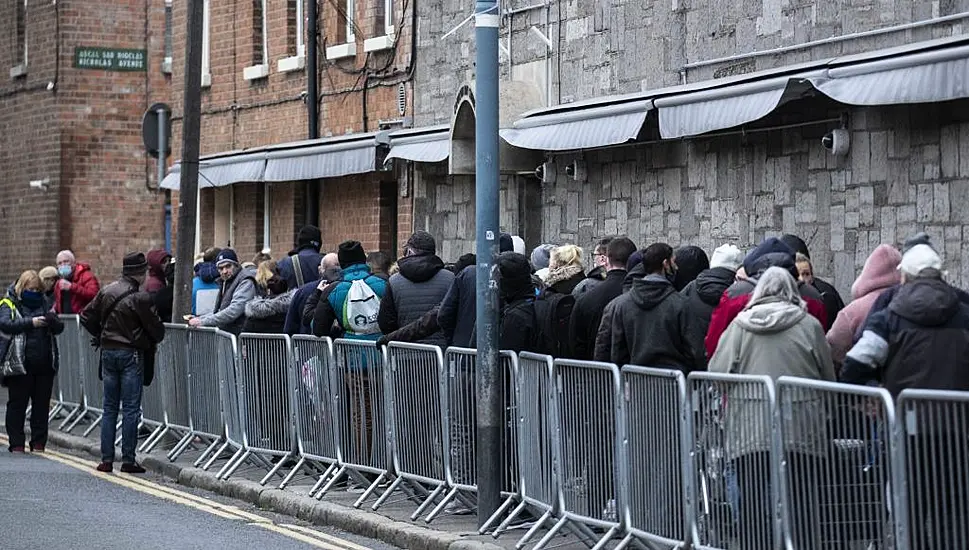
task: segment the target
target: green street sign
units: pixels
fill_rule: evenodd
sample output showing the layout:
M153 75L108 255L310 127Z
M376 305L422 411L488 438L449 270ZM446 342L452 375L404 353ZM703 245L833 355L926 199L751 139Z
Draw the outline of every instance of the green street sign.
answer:
M128 72L145 72L147 65L147 51L142 49L105 48L77 46L75 50L73 67L79 69L91 69Z

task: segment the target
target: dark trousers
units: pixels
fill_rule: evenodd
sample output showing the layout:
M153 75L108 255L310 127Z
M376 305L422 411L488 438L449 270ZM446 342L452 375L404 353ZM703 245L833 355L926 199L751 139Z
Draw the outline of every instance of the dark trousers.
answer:
M29 402L32 408L30 421L31 429L30 445L32 449L36 446L46 446L48 435L48 418L54 378L54 374L40 375L27 374L27 375L9 377L4 381L8 388L8 400L5 421L9 442L10 449L26 446L25 428L26 410Z

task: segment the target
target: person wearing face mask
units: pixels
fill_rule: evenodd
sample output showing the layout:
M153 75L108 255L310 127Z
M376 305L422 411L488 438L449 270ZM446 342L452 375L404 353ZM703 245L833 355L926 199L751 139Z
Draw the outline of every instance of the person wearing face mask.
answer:
M630 364L653 367L679 369L685 374L703 367L702 351L695 349L689 337L692 319L686 298L676 291L673 285L677 270L673 248L665 243L655 243L643 250L643 264L646 274L644 278L635 280L630 291L615 299L607 306L596 338L595 359L621 365Z
M55 311L60 314L79 314L94 298L100 289L100 285L88 264L76 261L74 254L69 250L63 250L56 256L56 265L60 279L55 286Z
M59 278L58 269L54 266L46 266L38 272L41 279L44 294L48 309L54 309L56 283L58 282Z
M21 367L22 374L4 377L0 382L9 389L5 420L10 452L24 453L26 440L24 426L27 406L31 405L31 429L30 448L32 452L44 452L47 440L49 408L54 378L58 367L58 351L55 336L63 331L63 323L51 310L44 296L41 278L36 271L25 271L14 285L14 293L0 301L0 333L7 337L0 339L0 357L6 357L10 346L14 346L12 360ZM23 347L15 346L14 338L23 335Z

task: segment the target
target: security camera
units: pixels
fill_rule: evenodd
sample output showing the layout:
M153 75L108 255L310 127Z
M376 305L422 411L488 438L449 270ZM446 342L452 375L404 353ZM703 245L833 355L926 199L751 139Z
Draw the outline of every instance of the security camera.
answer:
M847 129L835 129L824 136L821 141L822 146L835 156L845 156L848 152L850 144L850 135Z
M49 187L51 182L50 178L46 178L39 180L33 180L29 181L29 187L32 189L36 189L45 190Z
M551 184L555 183L556 173L555 165L551 162L547 162L535 168L535 176L540 180L542 184Z
M576 181L581 182L586 181L587 174L586 163L582 160L574 160L573 162L566 166L566 174Z

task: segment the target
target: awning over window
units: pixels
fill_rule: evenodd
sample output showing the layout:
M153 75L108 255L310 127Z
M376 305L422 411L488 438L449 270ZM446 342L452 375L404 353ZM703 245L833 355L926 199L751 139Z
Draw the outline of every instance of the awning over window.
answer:
M566 106L527 113L510 128L500 130L501 137L508 143L518 148L551 151L564 151L603 147L622 144L634 139L639 135L652 104L649 100L630 100L619 97L612 100L606 99L591 105Z
M273 147L266 150L267 162L264 181L277 182L306 180L337 177L374 171L376 166L376 150L377 142L374 134L357 134L357 135L302 142Z
M969 97L969 44L963 46L931 50L878 60L832 67L827 70L825 78L814 81L814 85L819 91L835 100L845 104L870 106L915 103L940 102Z
M266 153L261 151L249 152L201 158L199 162L199 188L220 187L245 182L256 182L263 181L263 177L266 167ZM160 185L162 189L178 190L180 183L180 163L176 162Z
M450 135L449 126L444 125L436 127L413 130L405 130L396 132L390 135L390 150L385 160L398 159L429 163L441 162L447 159L450 153Z

